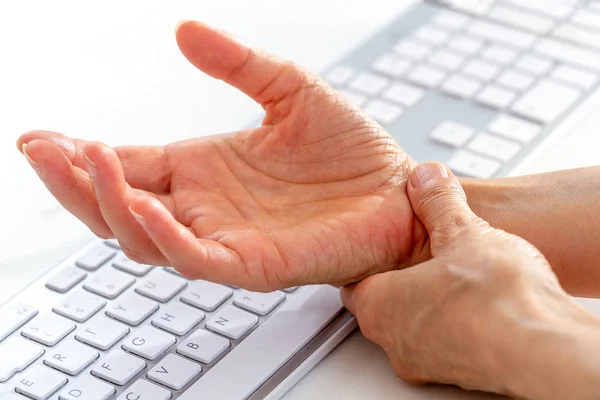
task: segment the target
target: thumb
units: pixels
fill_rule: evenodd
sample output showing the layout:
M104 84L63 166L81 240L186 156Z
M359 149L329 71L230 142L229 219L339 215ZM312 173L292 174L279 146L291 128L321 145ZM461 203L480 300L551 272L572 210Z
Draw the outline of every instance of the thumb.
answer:
M318 79L311 74L306 72L291 62L280 59L246 43L230 34L195 21L183 21L176 27L176 38L178 46L185 57L196 67L210 76L224 81L242 91L264 107L268 103L280 101L309 83L311 79Z
M436 251L448 245L456 235L462 231L465 226L481 224L482 220L473 213L467 204L466 195L459 182L449 169L439 163L425 163L417 166L410 175L407 187L408 196L415 214L424 225L430 237L432 250L434 257Z

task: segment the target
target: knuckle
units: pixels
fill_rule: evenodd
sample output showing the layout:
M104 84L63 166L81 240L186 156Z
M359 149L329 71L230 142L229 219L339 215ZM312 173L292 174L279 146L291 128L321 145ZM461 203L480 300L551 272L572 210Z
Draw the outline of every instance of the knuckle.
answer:
M359 324L361 331L366 338L374 342L378 342L381 332L379 326L381 319L381 309L377 306L377 302L375 296L377 293L366 287L359 287L355 293L356 299L356 308L355 315Z
M413 385L420 385L426 383L427 379L420 373L414 365L407 363L400 358L394 355L391 355L388 353L394 371L396 375L407 383Z
M460 185L450 182L442 182L440 183L436 183L430 186L424 191L419 200L421 207L426 210L433 208L439 208L440 204L445 204L457 198L463 200L465 199L465 195Z
M360 330L364 337L370 341L377 343L377 339L376 330L371 321L363 319L362 320L357 318L359 320L359 324Z

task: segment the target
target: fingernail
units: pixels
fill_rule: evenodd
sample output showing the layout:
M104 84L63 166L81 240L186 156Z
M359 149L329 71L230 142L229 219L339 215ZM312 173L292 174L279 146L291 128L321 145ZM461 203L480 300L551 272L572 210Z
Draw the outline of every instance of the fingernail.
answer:
M85 152L84 153L84 159L86 164L86 168L89 176L92 181L97 177L97 168L95 163L89 158Z
M435 179L440 178L444 178L448 177L448 172L446 168L442 165L437 163L425 163L417 166L413 172L410 179L411 185L416 188L420 188L424 186L429 182Z
M26 150L27 145L25 142L22 146L22 151L23 153L30 165L38 175L40 175L42 171L40 165L32 159Z
M136 212L130 207L129 208L130 213L134 216L139 223L143 225L146 221L146 220L143 216Z

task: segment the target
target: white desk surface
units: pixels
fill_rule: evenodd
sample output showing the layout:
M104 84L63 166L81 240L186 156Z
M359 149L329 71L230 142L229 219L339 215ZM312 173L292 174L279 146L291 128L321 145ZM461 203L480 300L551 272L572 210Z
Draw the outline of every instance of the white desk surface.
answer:
M319 71L397 15L407 5L400 1L372 0L366 3L362 0L305 0L301 2L277 2L270 0L180 1L176 2L107 0L97 3L61 0L51 1L1 2L0 7L0 50L3 60L0 66L0 107L4 112L0 122L0 196L4 213L0 212L0 270L0 304L20 290L39 275L92 237L83 226L52 207L42 216L31 216L36 202L29 199L44 193L12 145L19 133L34 128L48 128L81 137L102 140L112 144L137 143L162 143L182 138L234 130L251 121L258 109L235 91L196 72L183 61L174 44L173 28L179 20L193 18L233 31L271 51ZM285 396L286 400L339 398L348 399L488 399L496 396L468 393L445 387L410 388L394 376L383 352L355 331ZM600 115L591 115L577 129L577 140L572 136L564 137L531 168L530 172L600 164L598 155ZM52 229L69 228L53 235L61 239L61 245L43 246L50 241L45 230L28 224L36 218L53 218ZM24 183L17 194L11 183L17 180Z

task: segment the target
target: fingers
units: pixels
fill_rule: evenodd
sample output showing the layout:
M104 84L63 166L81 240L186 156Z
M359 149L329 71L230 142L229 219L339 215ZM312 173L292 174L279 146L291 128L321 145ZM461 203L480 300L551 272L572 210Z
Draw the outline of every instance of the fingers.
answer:
M242 262L236 253L216 242L197 238L190 230L178 222L162 203L151 197L142 195L133 198L130 204L130 211L168 260L170 265L189 278L198 279L204 279L219 283L226 283L251 288L251 282L248 278L248 274L244 273Z
M447 283L439 277L443 270L440 266L440 260L430 260L415 267L398 271L394 271L373 275L355 284L346 286L341 289L341 297L345 306L356 318L365 337L385 347L388 341L394 341L389 336L394 325L407 323L413 314L434 305L432 294L436 295L443 292L442 287Z
M123 168L126 181L134 188L160 194L169 192L171 172L165 146L128 146L115 148ZM73 166L86 170L84 149L89 142L81 139L73 139L56 132L39 130L25 133L17 140L17 148L22 152L23 145L35 140L43 139L51 142L58 146Z
M199 69L213 77L224 81L245 93L263 106L267 103L276 102L295 92L305 84L310 76L291 63L280 59L245 43L229 34L195 21L186 21L177 26L176 37L179 48L187 59Z
M85 224L97 235L104 238L114 237L112 232L104 220L99 210L92 186L87 173L79 168L74 167L62 149L52 142L45 140L32 140L22 146L22 150L48 189L67 210Z
M167 261L129 211L129 203L127 187L124 177L123 170L117 155L111 148L103 144L91 142L85 147L84 154L87 170L91 179L98 204L102 216L113 233L118 240L122 248L129 258L142 263L153 265L164 265Z
M424 225L432 241L432 251L435 257L435 250L445 246L467 225L483 222L472 212L467 203L466 196L459 182L449 169L438 163L426 163L417 166L410 176L407 188L408 195L415 214Z

